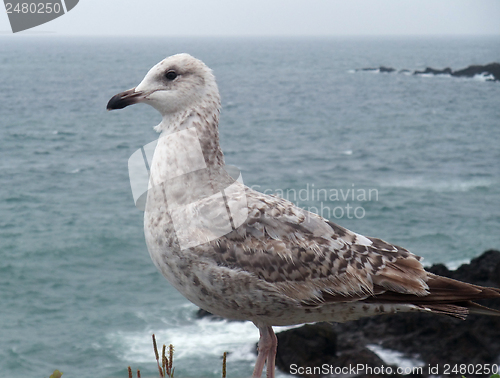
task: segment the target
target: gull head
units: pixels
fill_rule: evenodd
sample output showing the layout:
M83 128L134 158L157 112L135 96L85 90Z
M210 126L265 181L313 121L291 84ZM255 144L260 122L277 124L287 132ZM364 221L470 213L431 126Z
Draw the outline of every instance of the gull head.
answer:
M121 109L136 103L146 103L158 110L164 118L169 118L194 109L205 109L213 106L218 109L220 102L219 94L212 71L201 61L188 54L183 53L168 57L151 68L139 85L133 88L112 97L107 104L107 110Z

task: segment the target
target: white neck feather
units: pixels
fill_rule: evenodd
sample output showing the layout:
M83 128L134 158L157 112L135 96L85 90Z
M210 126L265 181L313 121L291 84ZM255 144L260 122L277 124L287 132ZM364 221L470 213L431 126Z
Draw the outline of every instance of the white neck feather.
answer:
M219 104L215 102L206 107L199 107L182 113L178 113L171 116L165 116L160 124L155 129L161 132L151 165L151 174L152 184L156 185L171 179L206 167L213 171L224 166L224 157L219 142L218 124L219 116Z

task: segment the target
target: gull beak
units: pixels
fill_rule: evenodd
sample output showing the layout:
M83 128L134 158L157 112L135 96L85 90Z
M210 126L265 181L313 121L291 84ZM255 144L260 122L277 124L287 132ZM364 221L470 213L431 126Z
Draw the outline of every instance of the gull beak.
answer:
M136 91L136 88L133 88L118 94L112 97L109 101L107 105L107 110L123 109L128 106L141 102L145 99L146 93L141 91Z

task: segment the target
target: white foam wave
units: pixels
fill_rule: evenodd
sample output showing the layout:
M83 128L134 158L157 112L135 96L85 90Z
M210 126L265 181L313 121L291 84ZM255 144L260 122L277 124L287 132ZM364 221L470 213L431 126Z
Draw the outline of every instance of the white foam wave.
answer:
M475 80L482 81L488 81L495 80L495 76L494 78L493 74L481 73L483 74L477 74L473 76L474 81Z
M253 361L256 357L252 352L254 344L258 341L259 334L255 326L249 322L212 321L208 319L201 319L190 324L177 327L160 330L147 329L143 331L135 332L121 331L108 335L108 339L114 344L120 344L123 354L121 358L126 361L140 362L151 362L152 352L151 334L155 333L158 344L173 344L175 348L175 357L177 361L185 359L190 360L206 357L220 358L224 352L229 352L233 355L232 359L248 361Z
M378 345L370 345L366 347L376 354L385 362L390 365L395 365L404 369L410 369L414 367L418 367L425 366L425 362L422 361L415 357L406 357L403 353L396 351L388 349L383 348Z
M433 73L424 73L416 75L417 76L428 78L433 78L437 77L446 78L450 78L454 77L450 74L446 73L435 74Z
M450 74L445 73L437 74L430 73L426 73L424 74L420 74L416 76L431 78L429 77L433 77L456 78L467 80L471 79L471 77L462 76L458 77L453 76ZM479 81L483 81L482 82L495 80L495 77L491 74L484 72L484 73L473 75L472 79Z
M453 271L459 268L461 265L470 263L471 259L467 258L463 258L465 259L461 259L453 260L448 262L434 261L421 261L424 267L424 268L428 269L429 268L435 264L440 263L444 264L448 270Z
M212 320L206 318L195 320L170 322L163 330L148 328L142 331L133 332L125 331L120 331L109 334L107 338L111 346L120 346L111 348L120 352L119 358L129 364L150 363L154 362L154 357L151 334L155 334L159 349L164 344L173 344L175 349L174 358L175 365L183 369L194 369L192 361L202 361L216 370L220 367L220 361L224 352L228 352L228 361L233 367L238 366L237 370L246 369L246 371L251 372L256 361L255 346L259 338L259 332L252 322L232 322L224 320ZM274 327L275 332L296 327ZM145 321L149 317L145 314L141 314ZM189 309L192 313L193 306L189 304ZM286 375L277 374L277 377L285 377Z
M386 187L404 188L411 189L426 190L440 192L465 192L483 187L491 187L493 183L489 180L484 179L468 180L469 181L453 179L455 180L433 180L421 177L412 178L389 180L381 183L380 185Z
M445 266L450 270L454 270L458 269L461 265L470 263L471 260L466 258L467 259L463 259L455 260L445 263Z

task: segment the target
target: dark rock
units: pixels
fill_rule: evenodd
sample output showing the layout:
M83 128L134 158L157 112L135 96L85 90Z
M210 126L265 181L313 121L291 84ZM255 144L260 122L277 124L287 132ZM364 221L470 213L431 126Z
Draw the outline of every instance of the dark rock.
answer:
M493 250L488 250L481 255L471 260L470 264L465 264L461 266L455 271L451 271L449 277L452 278L466 281L484 286L493 286L500 287L500 252Z
M443 69L436 69L428 67L424 70L417 70L413 71L413 75L431 74L436 75L441 75L446 74L455 77L466 77L470 78L479 75L492 76L493 78L487 80L496 81L500 81L500 63L492 63L485 65L471 65L466 68L455 71L448 67ZM397 70L391 67L381 66L377 68L372 67L357 69L355 71L377 71L381 73L389 73ZM405 69L397 71L400 73L409 73L412 71Z
M484 74L489 75L493 75L495 81L500 81L500 63L491 63L487 65L471 65L464 69L452 72L452 76L463 77L472 77L476 75L480 75Z
M281 370L288 373L311 378L328 376L330 372L334 373L336 368L339 372L349 372L349 368L362 364L373 367L388 366L378 356L363 345L355 343L350 344L341 351L337 353L336 343L337 335L332 325L328 323L318 323L311 325L305 325L301 327L278 333L277 332L278 344L278 349L276 359L276 366Z
M380 66L379 68L379 72L384 73L390 73L396 71L394 68L390 67Z
M443 264L435 264L429 268L425 269L437 275L443 276L451 278L452 272Z
M395 71L397 70L391 67L379 66L381 67L376 68L370 67L366 68L356 69L356 71L377 71L381 73L390 73Z
M428 67L423 71L414 71L413 75L424 74L435 74L433 75L447 74L451 75L452 73L452 72L451 68L448 68L448 67L442 70L433 69L433 68Z
M290 372L290 366L293 362L299 366L321 366L325 364L340 367L356 364L364 364L372 367L389 366L365 346L372 344L404 353L407 357L417 357L425 363L422 373L412 377L427 377L431 375L427 366L439 366L438 375L444 373L444 364L489 364L498 363L500 354L500 317L471 315L464 321L448 317L425 313L407 313L367 318L345 323L308 325L279 333L277 366L283 371ZM490 250L452 272L441 263L427 269L433 273L475 284L500 287L500 251ZM487 300L480 303L496 309L500 309L500 300ZM451 372L449 377L460 377L464 375ZM466 373L467 378L485 376ZM360 374L359 377L372 377L368 374ZM311 377L319 377L323 375L301 375Z
M203 309L199 308L197 312L196 313L196 318L200 319L204 318L208 318L211 320L221 320L225 319L217 315L215 315Z
M375 68L370 67L366 68L356 69L356 71L376 71L380 68Z
M423 71L414 71L413 75L426 74L432 74L437 75L444 74L448 74L455 77L466 77L470 78L476 75L492 75L493 77L492 81L500 81L500 63L492 63L487 65L472 65L460 70L456 71L452 71L451 68L446 68L442 70L432 68L428 67Z
M290 367L295 363L298 367L315 366L320 366L324 363L336 357L336 334L331 325L324 323L319 323L311 325L305 325L301 327L278 333L277 334L279 348L277 349L276 364L279 369L291 374ZM303 376L314 377L321 376L314 374L307 374Z

